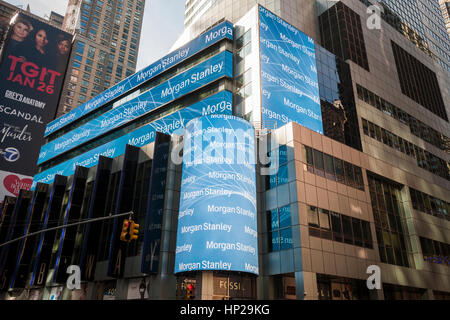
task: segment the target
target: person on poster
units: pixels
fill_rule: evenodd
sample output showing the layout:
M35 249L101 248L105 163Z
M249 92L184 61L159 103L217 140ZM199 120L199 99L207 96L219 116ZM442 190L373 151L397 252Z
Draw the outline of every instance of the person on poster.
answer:
M15 22L12 28L12 31L8 45L8 50L9 52L13 52L16 47L20 44L23 43L33 29L33 27L31 23L27 20L23 18L19 17Z
M71 47L71 39L62 34L59 34L57 38L56 48L55 50L54 65L53 69L63 74L65 71Z
M49 62L48 51L48 47L49 39L48 41L47 31L44 29L39 29L30 37L31 45L30 45L29 41L24 41L23 45L18 45L16 53L15 51L16 56L22 57L23 60L32 62L40 66L44 66Z

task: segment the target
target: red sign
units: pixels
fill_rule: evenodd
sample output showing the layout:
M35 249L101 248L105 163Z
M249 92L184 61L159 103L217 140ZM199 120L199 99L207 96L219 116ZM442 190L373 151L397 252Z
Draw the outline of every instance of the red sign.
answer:
M32 183L33 180L29 178L25 178L21 179L16 175L12 174L6 176L3 180L3 185L6 189L7 191L11 193L15 196L17 197L21 189L28 190L30 190Z

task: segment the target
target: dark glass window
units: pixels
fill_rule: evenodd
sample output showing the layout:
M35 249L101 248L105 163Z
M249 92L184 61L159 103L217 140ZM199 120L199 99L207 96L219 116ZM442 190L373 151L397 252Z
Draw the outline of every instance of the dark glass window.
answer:
M280 232L280 243L281 245L280 250L285 250L294 248L293 247L292 232L291 228L287 228L285 229L281 229Z
M353 244L353 238L351 222L351 218L346 216L342 216L342 223L344 238L344 242L349 244Z
M279 167L277 175L277 185L282 185L288 183L288 167L287 165L283 165Z
M327 179L334 180L336 180L334 165L333 157L327 154L324 154L325 171L325 175Z
M314 158L315 174L322 176L325 176L324 171L324 164L323 153L317 150L314 150Z
M337 181L343 184L345 184L345 182L344 165L343 160L341 160L336 158L334 159L336 178L337 176Z
M314 168L313 153L313 149L307 146L304 146L304 154L305 158L304 161L306 162L307 166L307 170L312 173L314 172Z
M330 215L331 219L331 223L333 232L333 240L336 241L342 242L343 240L342 234L341 219L341 215L337 213L331 212Z
M290 206L285 206L278 209L274 209L267 212L268 226L269 232L268 236L269 244L269 251L273 252L274 251L284 250L293 248L292 232L291 227L292 223L291 218Z

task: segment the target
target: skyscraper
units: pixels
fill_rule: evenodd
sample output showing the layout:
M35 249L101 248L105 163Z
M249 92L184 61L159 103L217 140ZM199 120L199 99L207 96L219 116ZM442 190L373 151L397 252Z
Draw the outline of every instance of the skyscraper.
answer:
M199 34L212 25L223 20L234 22L238 21L250 9L256 4L260 4L277 14L281 16L290 23L315 39L318 34L316 15L316 6L315 1L305 0L250 0L246 1L210 0L186 0L185 7L185 31L175 44L173 48L181 45Z
M450 73L450 39L446 29L446 23L444 20L440 6L439 1L413 0L379 0L377 1L397 15L404 21L423 38L439 64L445 70Z
M74 34L75 38L63 91L58 108L58 117L76 107L83 104L116 83L135 72L140 39L145 0L70 0L67 9L63 24L63 29Z
M440 5L441 9L446 25L447 30L450 36L450 1L448 0L440 0Z

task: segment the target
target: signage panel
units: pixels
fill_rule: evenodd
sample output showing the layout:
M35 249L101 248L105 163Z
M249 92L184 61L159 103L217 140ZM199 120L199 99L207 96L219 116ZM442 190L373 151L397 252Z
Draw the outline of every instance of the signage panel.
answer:
M36 171L36 164L46 125L54 118L72 44L72 35L22 13L19 13L11 27L6 44L3 51L0 67L0 170L28 176L34 175Z
M156 131L168 134L174 134L182 133L184 129L184 125L190 120L203 115L214 114L232 114L232 94L227 91L222 91L197 103L169 115L153 122L117 139L89 151L83 154L42 172L34 176L32 190L35 188L37 182L50 183L52 182L56 174L65 176L69 176L73 174L77 165L90 168L91 167L97 165L99 156L102 155L106 157L113 158L124 154L126 144L141 147L154 141Z
M225 51L200 64L156 87L146 92L132 100L103 114L78 128L77 128L41 147L38 164L42 163L83 143L88 141L132 120L188 93L224 76L232 77L233 66L232 61L232 53Z
M175 261L175 273L203 270L219 270L244 272L258 274L258 253L255 162L255 142L254 129L245 119L224 115L211 115L191 120L185 128L183 162Z
M316 64L314 40L266 9L260 5L259 9L260 29L261 84L262 102L262 120L265 127L274 128L271 124L276 123L276 127L280 127L290 122L296 122L323 135L323 129Z
M185 60L215 43L225 38L233 40L233 25L228 22L223 22L217 26L173 52L118 83L94 98L82 105L52 122L46 127L45 136L46 136L67 125L79 118L93 111L139 85L155 77L165 71Z
M33 177L29 176L25 176L17 174L10 172L0 171L0 203L2 202L5 196L10 196L17 197L21 189L28 190L31 188Z

